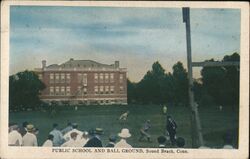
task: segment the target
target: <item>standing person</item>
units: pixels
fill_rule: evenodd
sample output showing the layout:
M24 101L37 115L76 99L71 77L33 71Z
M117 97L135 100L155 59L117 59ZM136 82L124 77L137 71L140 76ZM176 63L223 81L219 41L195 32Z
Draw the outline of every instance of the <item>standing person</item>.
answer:
M166 148L166 138L163 136L159 136L157 139L157 140L159 144L159 148Z
M151 126L150 120L147 120L144 124L142 128L140 129L140 133L141 137L140 135L139 141L143 141L141 140L145 138L143 137L146 137L148 142L152 141L150 139L151 137L149 133L148 134L148 130L152 127Z
M92 136L87 142L84 146L85 147L103 147L102 144L102 142L100 136L101 135L103 134L103 129L101 128L97 128L94 130L90 130L89 134Z
M118 132L118 136L122 138L121 139L120 141L116 143L114 147L118 147L119 149L119 147L124 148L132 148L132 146L131 145L127 143L126 139L130 137L131 137L131 135L129 131L129 129L125 128L123 128L119 134Z
M167 114L167 106L165 104L163 107L163 114Z
M50 134L49 133L47 140L43 143L42 147L53 147L53 140L54 136Z
M11 146L21 146L22 144L22 137L20 133L18 132L19 128L17 124L13 123L15 124L11 124L9 128L9 132L10 131L8 135L8 145Z
M60 146L63 147L78 147L77 139L78 133L74 132L70 133L70 139Z
M67 127L62 130L61 131L63 135L64 135L73 129L72 127L72 123L70 122L68 122Z
M37 141L37 137L33 134L33 130L34 126L32 124L28 124L30 125L27 125L27 133L23 136L22 143L23 146L38 146Z
M172 146L174 146L176 142L176 138L175 140L176 136L176 133L177 125L174 120L173 120L171 116L167 116L167 121L166 128L168 135L169 135Z
M49 134L54 136L53 139L53 146L57 146L56 147L61 145L65 141L61 132L58 128L58 124L56 123L53 124L53 129Z
M19 130L20 133L23 137L27 132L27 125L30 124L26 121L22 123L22 126Z
M116 136L112 135L109 137L109 143L105 146L108 147L114 147L115 146L116 138L117 140Z
M83 132L77 129L78 128L78 124L77 123L73 123L72 126L73 129L72 130L68 132L63 136L66 141L70 140L71 136L70 134L73 132L75 132L79 135L77 135L77 140L80 140L83 133Z

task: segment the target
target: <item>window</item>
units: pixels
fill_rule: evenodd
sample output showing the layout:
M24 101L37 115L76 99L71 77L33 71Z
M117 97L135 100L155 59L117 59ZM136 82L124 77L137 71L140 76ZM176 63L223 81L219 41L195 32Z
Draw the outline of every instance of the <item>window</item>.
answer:
M59 73L56 73L55 76L55 83L59 83Z
M96 72L94 75L94 82L97 83L98 83L98 74Z
M78 76L78 83L82 83L83 81L82 82L83 78L82 80L82 74L80 73L79 72L77 78Z
M100 83L104 82L103 81L103 73L100 73L99 80Z
M87 86L87 74L85 72L83 75L83 80L82 81L84 86Z
M107 73L105 73L105 83L108 83L109 81L109 74Z
M77 95L82 95L82 86L78 86L77 93Z
M65 95L65 87L61 87L61 95Z
M54 87L50 87L49 92L50 95L54 95Z
M114 81L114 73L110 73L110 82L113 83Z
M86 95L87 93L87 88L83 88L83 94Z
M41 81L42 79L42 74L38 74L38 77Z
M103 94L104 88L103 86L100 86L100 94Z
M59 86L55 87L55 95L60 95L60 93Z
M95 94L98 94L98 86L95 86L94 89Z
M61 73L61 83L65 83L65 74L63 73Z
M113 94L114 92L114 86L110 86L110 93Z
M66 89L66 95L70 95L71 94L70 91L70 86L67 86Z
M109 86L105 86L105 93L108 94L109 94Z
M71 77L70 78L70 73L67 73L66 76L66 83L70 83Z
M123 92L124 91L124 87L122 86L120 86L120 92Z
M52 73L50 73L49 78L50 83L54 83L54 74Z
M120 74L120 83L124 82L123 81L123 74Z

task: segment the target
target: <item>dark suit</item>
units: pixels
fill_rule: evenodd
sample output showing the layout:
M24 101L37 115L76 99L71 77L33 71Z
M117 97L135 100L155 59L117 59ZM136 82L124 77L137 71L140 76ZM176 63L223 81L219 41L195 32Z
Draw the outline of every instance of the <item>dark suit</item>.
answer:
M102 143L100 139L97 137L95 136L93 137L89 140L88 141L84 146L85 147L102 147Z
M175 138L177 125L174 120L169 120L168 119L166 128L169 134L170 140L173 146L174 144L175 146L176 141Z

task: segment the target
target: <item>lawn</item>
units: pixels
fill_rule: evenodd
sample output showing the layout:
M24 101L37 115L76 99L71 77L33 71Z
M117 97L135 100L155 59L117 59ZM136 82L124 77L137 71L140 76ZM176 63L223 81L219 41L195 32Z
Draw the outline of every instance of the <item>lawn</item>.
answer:
M80 130L88 130L92 128L99 127L104 128L104 135L102 135L102 141L105 146L108 142L108 135L119 133L122 128L128 128L132 135L128 140L128 143L135 147L157 147L157 136L164 134L166 117L162 112L162 107L158 105L136 105L118 106L112 105L114 106L86 106L78 107L77 112L71 107L60 107L56 114L52 117L49 112L40 112L36 111L22 112L10 112L9 122L16 122L20 125L24 120L32 123L39 129L38 140L38 144L40 145L45 141L48 134L51 131L53 123L58 123L60 128L64 128L68 121L78 123ZM219 111L218 107L212 106L208 107L200 107L200 116L203 130L202 130L205 142L206 145L217 149L223 145L222 136L226 131L230 131L234 133L234 146L237 147L238 127L238 111L234 112L229 108L225 108L221 111ZM171 114L178 125L177 132L177 136L185 138L186 142L185 148L191 148L190 112L188 107L178 106L169 106L167 114ZM138 139L140 135L139 129L147 119L151 120L152 127L149 132L151 134L152 142L150 143L146 141L139 142ZM118 119L121 114L129 109L130 113L128 119L125 123L121 123Z

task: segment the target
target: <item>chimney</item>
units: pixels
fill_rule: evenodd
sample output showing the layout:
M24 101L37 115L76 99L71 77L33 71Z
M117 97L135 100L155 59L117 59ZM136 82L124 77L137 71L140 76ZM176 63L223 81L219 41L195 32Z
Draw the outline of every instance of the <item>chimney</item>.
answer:
M43 70L46 66L46 60L42 60L42 68Z
M115 61L115 65L114 63L115 68L119 68L119 61Z

